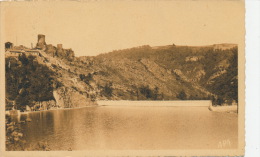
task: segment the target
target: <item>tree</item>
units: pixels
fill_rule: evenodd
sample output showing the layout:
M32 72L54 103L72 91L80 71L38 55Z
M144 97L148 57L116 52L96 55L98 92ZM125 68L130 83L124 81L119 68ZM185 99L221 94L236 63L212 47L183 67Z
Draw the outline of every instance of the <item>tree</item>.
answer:
M217 98L216 103L216 105L222 105L224 101L222 98Z
M79 76L81 80L82 81L89 85L90 81L94 80L93 79L93 76L90 72L87 76L83 74L80 74Z
M153 92L152 96L153 94L153 99L156 100L158 99L159 93L159 88L156 86L153 91Z
M112 83L110 82L111 83L106 83L105 87L103 89L102 94L107 97L110 97L108 98L112 97L113 92Z
M23 53L21 53L23 54L18 57L19 61L21 61L23 65L27 66L26 65L30 62L29 61L25 54Z
M186 100L187 98L187 96L185 92L184 91L183 89L182 91L180 91L178 95L176 97L181 100Z
M162 91L161 96L161 100L164 100L164 93Z
M146 97L148 99L152 98L153 95L151 94L153 94L148 84L147 86L141 85L143 86L139 87L139 89L140 93Z
M227 61L228 61L229 65L225 70L226 70L226 73L223 74L213 80L215 82L206 86L210 91L218 96L218 99L216 100L216 104L219 105L223 104L224 101L231 102L234 100L237 102L238 100L238 60L237 47L229 50L225 50L225 53L220 53L223 54L229 54L230 56Z

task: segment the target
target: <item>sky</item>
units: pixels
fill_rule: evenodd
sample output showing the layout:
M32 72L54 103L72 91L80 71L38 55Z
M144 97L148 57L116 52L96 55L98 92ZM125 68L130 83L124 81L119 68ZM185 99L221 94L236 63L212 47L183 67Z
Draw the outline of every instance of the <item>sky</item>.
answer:
M143 45L158 46L174 44L177 45L185 45L196 46L223 43L233 43L237 44L241 39L241 33L244 28L244 5L243 1L229 0L220 0L216 1L202 0L194 0L176 1L172 0L164 1L93 1L81 2L75 1L45 2L5 2L2 12L2 16L4 35L4 41L8 41L12 42L16 45L24 45L30 47L31 43L36 44L38 34L42 34L46 35L46 43L55 45L62 43L64 48L72 48L77 56L92 56L115 50L129 48Z

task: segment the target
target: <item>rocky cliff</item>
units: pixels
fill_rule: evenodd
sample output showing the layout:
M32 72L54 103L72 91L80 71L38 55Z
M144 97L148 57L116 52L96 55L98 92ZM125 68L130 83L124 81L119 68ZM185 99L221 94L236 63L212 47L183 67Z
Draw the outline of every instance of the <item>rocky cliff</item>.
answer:
M95 104L94 98L90 91L90 87L79 79L79 75L71 70L69 65L65 64L61 58L47 53L43 50L38 50L39 55L33 55L28 52L22 53L17 57L6 57L6 109L10 109L14 107L21 110L25 110L27 105L31 107L34 110L44 110L54 108L69 108L82 107Z

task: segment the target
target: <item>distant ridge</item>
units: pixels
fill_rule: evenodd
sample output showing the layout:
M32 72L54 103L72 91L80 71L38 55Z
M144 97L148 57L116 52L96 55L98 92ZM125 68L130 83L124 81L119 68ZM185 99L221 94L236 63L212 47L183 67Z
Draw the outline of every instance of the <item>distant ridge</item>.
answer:
M237 44L229 43L223 43L219 44L207 45L200 46L196 46L180 45L174 45L176 44L171 45L159 46L154 46L150 48L155 49L167 49L174 46L177 47L183 47L198 48L209 47L213 47L215 49L219 49L224 50L233 48L238 46Z

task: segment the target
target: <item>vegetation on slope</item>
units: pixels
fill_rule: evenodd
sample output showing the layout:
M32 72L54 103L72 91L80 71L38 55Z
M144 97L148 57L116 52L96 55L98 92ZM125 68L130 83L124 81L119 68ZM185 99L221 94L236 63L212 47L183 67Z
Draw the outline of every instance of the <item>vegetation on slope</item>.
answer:
M170 46L152 47L146 45L139 47L122 50L119 50L99 55L90 59L85 57L80 58L81 62L79 68L84 67L88 67L88 72L93 71L97 73L92 77L99 87L105 87L108 82L111 82L112 95L105 98L109 99L132 99L130 100L150 99L154 100L151 95L151 90L141 90L144 92L140 92L140 89L148 86L152 89L157 88L156 92L164 96L157 96L156 100L162 99L166 100L187 99L197 100L204 99L212 99L214 103L219 105L225 103L231 104L234 101L238 102L237 85L237 57L238 53L236 45L227 49L217 49L213 46L195 47L168 45Z
M230 104L234 101L238 102L238 78L237 61L238 51L236 46L225 49L217 49L213 46L195 47L168 45L170 46L152 47L146 45L139 47L115 51L108 53L99 55L95 57L77 57L70 60L59 58L51 58L51 48L47 49L50 59L55 60L57 64L51 62L54 69L50 70L47 66L38 63L36 57L23 55L18 58L6 58L6 95L7 101L15 101L19 108L24 109L26 105L33 106L35 101L42 101L53 100L53 90L54 86L61 86L61 82L67 87L84 94L93 101L96 99L127 100L195 100L212 99L214 104L220 105L224 103Z
M16 106L18 109L25 110L26 105L33 106L35 101L42 101L53 100L53 85L58 83L55 78L55 73L46 66L38 63L35 57L31 56L21 55L17 59L12 57L6 58L6 63L5 67L6 73L6 95L7 101L15 101ZM6 108L10 108L11 106L6 106Z

